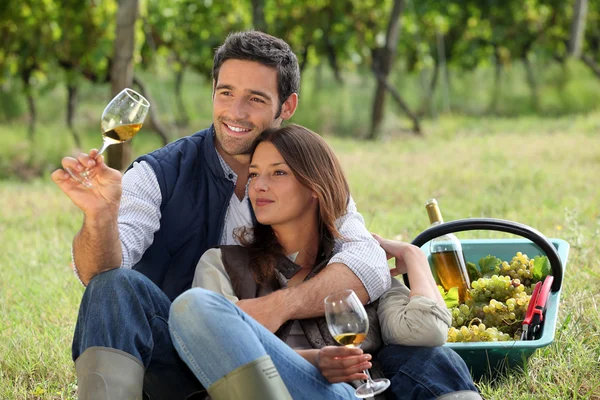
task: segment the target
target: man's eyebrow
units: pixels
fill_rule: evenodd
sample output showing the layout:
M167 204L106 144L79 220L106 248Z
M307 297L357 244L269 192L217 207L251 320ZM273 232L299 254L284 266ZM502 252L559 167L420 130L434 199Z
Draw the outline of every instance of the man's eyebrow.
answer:
M249 90L249 91L251 94L260 96L268 100L272 100L270 96L266 93L261 91L255 90Z
M284 161L279 162L270 164L270 166L286 165L288 164ZM251 164L250 166L249 164L249 168L257 168L259 167L255 164Z
M229 90L233 90L234 89L233 86L226 84L220 84L216 86L216 90L225 89Z

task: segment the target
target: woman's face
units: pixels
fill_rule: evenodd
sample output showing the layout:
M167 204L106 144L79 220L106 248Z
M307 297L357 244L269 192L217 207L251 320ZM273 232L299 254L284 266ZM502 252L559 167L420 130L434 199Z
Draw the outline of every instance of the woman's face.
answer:
M257 219L261 224L274 226L284 224L297 223L299 227L304 226L316 216L318 202L316 193L301 184L297 179L275 146L269 142L261 142L257 147L253 155L249 168L249 196Z

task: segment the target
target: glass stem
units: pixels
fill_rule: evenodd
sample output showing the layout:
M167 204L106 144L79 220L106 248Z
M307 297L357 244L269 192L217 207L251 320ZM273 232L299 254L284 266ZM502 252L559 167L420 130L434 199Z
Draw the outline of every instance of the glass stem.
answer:
M368 370L364 370L363 372L367 375L368 378L366 383L366 387L370 389L372 387L373 381L370 374Z
M107 143L109 142L104 141L101 148L100 149L96 157L96 158L102 154L110 144L111 143Z

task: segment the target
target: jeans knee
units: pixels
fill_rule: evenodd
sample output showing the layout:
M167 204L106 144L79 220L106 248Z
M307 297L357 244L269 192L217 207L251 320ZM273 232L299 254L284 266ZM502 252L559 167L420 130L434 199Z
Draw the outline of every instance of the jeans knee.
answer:
M213 322L218 321L220 317L227 309L229 302L222 296L218 294L202 288L192 288L177 297L172 303L169 314L169 325L175 328L186 325L187 327L191 324L203 326L210 326Z
M105 291L120 290L124 286L130 286L132 282L136 282L145 278L143 275L136 271L124 268L116 268L101 273L93 277L89 282L87 286L87 291Z

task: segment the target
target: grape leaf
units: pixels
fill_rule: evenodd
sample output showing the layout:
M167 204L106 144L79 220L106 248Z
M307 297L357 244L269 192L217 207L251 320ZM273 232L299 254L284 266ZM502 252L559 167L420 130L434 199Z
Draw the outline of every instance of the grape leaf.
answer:
M479 265L482 277L490 277L500 272L500 265L502 262L500 259L494 256L489 255L479 260Z
M480 272L475 263L469 262L467 262L467 270L469 277L470 281L472 282L482 277L481 273Z
M546 276L550 275L551 269L550 262L546 256L536 256L534 259L533 277L535 282L544 280Z
M459 305L459 297L458 288L456 287L451 288L446 292L442 286L438 285L438 289L444 300L448 309L449 308L455 307Z

